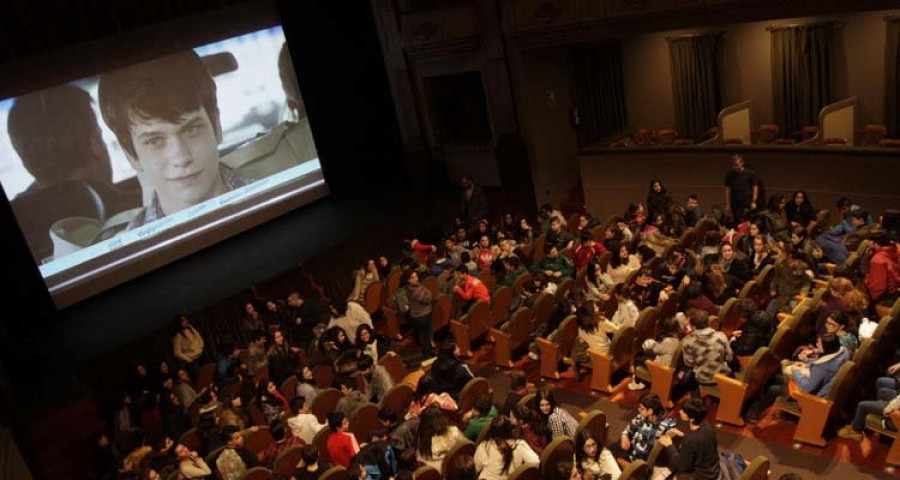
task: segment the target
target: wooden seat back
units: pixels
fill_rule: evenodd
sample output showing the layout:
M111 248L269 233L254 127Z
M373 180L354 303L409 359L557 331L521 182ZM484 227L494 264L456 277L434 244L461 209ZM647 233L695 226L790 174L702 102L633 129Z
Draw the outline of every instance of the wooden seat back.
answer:
M622 472L618 480L649 480L651 477L651 472L652 470L644 460L637 460L630 463Z
M486 301L478 300L469 310L466 314L461 317L460 322L468 327L468 338L470 342L486 334L492 325L490 306Z
M646 461L647 465L650 469L661 468L669 468L671 465L669 456L666 452L666 448L660 442L656 441L651 449ZM678 449L680 449L680 445L683 437L673 437L673 445Z
M572 461L575 454L575 446L574 442L571 438L559 436L555 438L551 441L540 455L540 460L541 478L548 480L555 480L559 478L557 467L558 463L562 461Z
M397 383L385 394L381 401L380 406L389 408L392 411L397 414L398 418L403 418L407 411L414 397L414 391L409 385L402 383Z
M247 410L248 416L252 424L258 426L268 426L268 420L264 414L262 409L254 398L249 404Z
M825 398L833 402L835 407L832 410L832 415L842 410L845 402L849 397L858 382L856 377L858 370L858 365L850 359L843 364L835 376L834 383Z
M541 480L541 475L540 470L537 466L528 464L521 465L509 475L508 480Z
M495 277L490 269L484 269L479 272L478 278L484 283L488 290L488 291L492 291L496 288L497 284Z
M434 332L449 324L453 307L451 295L442 294L438 294L434 299L432 307L432 326Z
M438 294L437 287L437 277L433 276L428 276L420 282L430 291L433 296Z
M546 238L544 234L542 234L535 238L533 244L532 257L531 261L533 265L541 261L546 255L544 251L546 243Z
M477 377L470 380L463 388L460 393L458 405L461 412L467 412L474 404L477 399L482 396L491 394L491 389L490 385L486 379L482 377Z
M272 472L266 468L257 466L249 469L241 476L240 480L268 480L272 478Z
M296 388L299 382L298 378L296 376L292 375L285 380L281 385L279 389L280 392L289 403L295 396L296 394Z
M350 476L344 467L338 466L334 466L325 471L319 478L318 480L351 480Z
M214 383L217 367L216 363L209 363L200 367L196 380L196 390L200 390L209 386Z
M274 464L273 473L280 476L285 479L290 478L296 469L299 462L302 456L303 445L291 445L279 453L275 460Z
M860 374L864 376L877 367L879 356L879 342L873 338L868 338L862 342L854 353L852 359L858 366L860 370Z
M537 330L537 329L547 325L555 307L555 300L552 295L541 293L538 297L532 304L534 316L533 330Z
M752 294L757 287L756 280L752 279L745 283L741 289L739 294L737 298L740 299L746 299L748 298L753 299Z
M798 307L791 318L785 321L786 325L793 330L802 343L810 341L815 337L816 331L816 314L815 309L805 307Z
M457 467L460 463L457 457L463 456L470 457L474 457L475 449L475 444L465 438L455 445L446 456L442 463L442 474L445 479L465 478L463 472L457 471Z
M738 312L737 306L739 301L738 298L729 298L719 311L719 330L730 336L732 332L739 329L741 325L742 318Z
M612 257L612 252L608 251L605 251L597 257L597 261L600 265L601 271L605 271ZM596 238L602 238L601 236Z
M575 286L575 280L572 278L566 278L559 283L557 288L556 295L557 302L565 300L567 294L573 290Z
M381 309L384 296L384 283L380 282L374 282L368 285L364 293L362 306L370 316Z
M514 283L513 290L514 295L520 295L524 289L525 285L532 281L532 277L530 273L524 273L518 277Z
M678 240L679 244L686 248L694 248L695 231L694 227L688 226L690 227L685 228ZM666 257L662 257L665 259Z
M336 388L328 388L323 390L322 390L316 395L311 404L310 412L315 415L320 423L324 423L327 422L327 415L335 411L338 402L342 395Z
M529 406L532 410L536 410L535 400L536 396L534 393L529 393L524 396L517 402L517 406Z
M634 350L635 334L634 328L630 327L625 327L616 332L613 337L611 342L609 351L612 358L612 364L613 372L617 372L623 368L631 365Z
M753 459L747 466L745 470L741 475L740 480L767 480L770 466L769 460L764 456L760 455Z
M378 417L378 406L372 403L366 403L355 408L348 418L349 426L348 430L355 435L359 442L365 442L369 432L376 429L383 428Z
M769 348L779 360L790 360L794 351L800 346L801 340L792 329L782 324L775 332L769 344Z
M635 323L635 340L639 346L641 344L648 339L655 338L657 329L657 324L659 320L659 308L648 306L641 311Z
M384 355L379 358L378 363L379 365L383 366L388 373L395 384L400 383L409 373L407 369L399 355Z
M426 466L419 467L419 468L413 472L413 480L443 480L441 472L430 466Z
M658 307L659 311L659 321L657 321L657 330L655 336L657 336L662 333L661 331L663 320L673 317L677 313L678 309L679 296L677 292L671 292L665 302Z
M505 320L509 315L510 305L512 304L513 296L513 289L505 286L499 286L492 295L491 310L492 325L497 325Z
M332 387L335 377L335 372L333 366L326 364L320 364L313 367L312 371L314 380L318 388L328 388Z
M275 441L269 430L269 426L260 426L257 430L252 432L244 438L244 448L251 453L255 455L258 455L266 450L271 445L275 442Z
M771 377L778 372L780 364L778 359L774 353L767 347L760 347L751 358L746 367L740 375L739 381L745 384L747 388L745 395L745 400L755 399L765 388Z
M607 416L602 410L591 410L579 423L574 438L579 438L582 431L589 431L593 433L596 439L597 439L605 445L607 444L608 427Z
M179 437L178 442L186 447L191 451L201 451L204 446L203 438L197 428L191 428L185 432Z
M510 336L510 343L511 351L515 351L528 343L529 337L532 330L533 316L533 311L527 307L521 307L514 312L509 322L507 330Z
M319 454L319 462L331 464L330 456L327 448L328 440L332 432L329 426L327 424L317 432L313 440L313 444L317 447Z
M562 355L567 357L571 355L577 336L577 319L573 314L565 318L560 324L557 330L556 342Z

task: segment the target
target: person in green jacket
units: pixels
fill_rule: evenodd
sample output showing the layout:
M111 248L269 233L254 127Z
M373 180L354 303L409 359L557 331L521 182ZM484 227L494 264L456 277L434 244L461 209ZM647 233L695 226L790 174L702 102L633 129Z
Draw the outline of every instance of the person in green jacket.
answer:
M502 260L505 271L504 279L499 283L502 286L513 288L516 282L520 277L528 272L525 266L521 265L521 261L516 257L509 257L509 258Z
M473 408L464 414L463 421L468 420L468 424L464 431L464 435L473 442L476 442L480 433L485 426L498 416L498 412L492 401L491 395L485 395L478 398L474 403Z
M544 272L551 281L557 282L561 281L564 277L571 277L574 273L574 267L571 261L564 256L560 255L558 249L554 246L548 244L545 250L546 256L539 262L532 266L531 272L534 273Z

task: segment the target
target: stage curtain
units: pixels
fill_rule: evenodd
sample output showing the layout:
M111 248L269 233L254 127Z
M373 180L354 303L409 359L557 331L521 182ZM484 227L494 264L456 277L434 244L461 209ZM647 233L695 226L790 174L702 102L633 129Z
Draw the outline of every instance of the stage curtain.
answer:
M885 97L884 120L887 127L887 138L900 138L900 101L900 17L888 17L887 22L886 59L885 66Z
M800 131L803 127L817 125L819 110L831 102L831 76L834 30L832 23L804 26L797 26L774 28L771 33L774 116L775 122L787 136Z
M571 51L570 67L573 95L573 101L579 112L580 124L577 130L577 139L579 147L589 145L623 130L626 126L626 119L620 48L617 44L578 46Z
M720 34L679 37L668 39L673 83L673 96L675 111L676 128L680 136L698 141L702 140L704 134L711 128L716 126L718 114L721 109L720 50Z

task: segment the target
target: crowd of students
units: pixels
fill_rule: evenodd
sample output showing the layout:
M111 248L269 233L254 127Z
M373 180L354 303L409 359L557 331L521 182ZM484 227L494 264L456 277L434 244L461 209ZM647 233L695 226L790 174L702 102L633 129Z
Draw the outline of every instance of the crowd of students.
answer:
M828 285L816 310L816 331L750 407L747 420L756 421L777 396L785 394L789 383L813 395L826 396L835 373L859 345L859 324L874 316L875 305L891 305L900 295L896 211L876 219L846 198L838 201L839 223L831 226L827 213L813 209L809 195L798 191L787 201L775 194L764 208L760 182L739 160L726 181L726 207L705 210L696 194L677 204L659 179L651 181L647 201L630 204L624 214L600 222L585 213L568 219L550 205L542 205L537 220L505 213L495 225L488 220L484 194L471 178L465 179L462 212L438 243L411 239L396 264L386 256L370 259L354 274L348 299L329 302L320 295L291 292L286 299L248 302L243 307L241 338L217 338L215 379L208 385L196 384L208 342L185 315L176 319L172 353L179 363L138 364L112 423L112 432L97 437L95 463L99 479L208 478L238 479L253 466L273 467L280 452L296 444L304 447L292 478L315 479L328 469L313 441L318 431L328 425L327 458L348 470L350 477L371 480L409 478L419 464L440 468L446 455L462 439L476 440L487 429L470 462L455 469L478 479L503 480L520 465L539 463L540 453L555 436L571 436L576 442L576 457L555 467L566 478L618 478L625 463L646 458L656 441L665 446L673 472L714 480L722 474L714 429L705 422L708 407L698 394L701 386L714 384L716 374L732 375L741 369L738 356L748 356L771 341L781 313L790 312L818 280ZM514 386L505 402L495 404L490 396L477 399L470 411L458 412L459 395L474 373L458 356L458 344L448 328L432 331L432 305L437 295L453 296L457 314L479 301L491 302L491 291L478 275L487 270L498 285L513 287L528 274L509 311L532 305L541 293L553 294L566 279L579 277L579 286L559 299L549 323L531 334L552 338L564 317L575 314L578 332L572 357L578 372L590 366L587 350L609 352L611 336L623 328L633 327L642 308L662 305L677 294L681 313L661 320L663 334L642 344L635 363L652 360L668 367L680 347L685 367L678 374L678 390L691 395L679 411L689 430L680 432L656 395L645 395L619 441L610 444L586 431L575 437L578 422L546 388L536 392L534 403L518 404L530 385L520 371L511 376ZM359 405L381 400L396 382L378 360L397 355L395 339L378 334L371 316L361 304L369 284L384 281L399 269L400 286L387 302L411 322L424 359L436 356L427 373L415 382L415 396L407 412L378 411L382 427L359 439L348 430L348 418ZM775 273L765 306L743 298L737 306L742 326L728 335L712 327L709 319L750 280L771 265ZM854 422L841 430L841 437L859 439L867 413L883 413L886 428L894 429L889 416L899 408L900 362L878 381L878 399L860 404ZM312 371L316 365L331 365L342 398L323 424L309 411L320 390ZM256 456L245 449L242 441L257 430L249 416L251 404L263 413L274 442ZM196 452L177 441L195 426L203 444ZM679 241L690 226L703 233L692 249ZM289 402L278 387L294 375L299 381ZM634 377L627 387L636 391L647 387ZM433 292L422 280L436 276Z

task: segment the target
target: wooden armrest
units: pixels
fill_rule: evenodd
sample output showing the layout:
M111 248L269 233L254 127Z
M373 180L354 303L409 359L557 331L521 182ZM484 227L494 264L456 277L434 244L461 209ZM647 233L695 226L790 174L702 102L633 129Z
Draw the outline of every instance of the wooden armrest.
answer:
M557 379L559 378L558 366L559 356L559 349L558 345L542 337L538 337L535 342L540 352L540 371L542 377Z
M671 408L673 404L671 397L673 387L675 383L675 368L667 366L648 360L646 366L650 373L651 377L651 385L650 392L658 395L663 405L667 408Z
M496 365L507 368L512 368L513 364L511 357L512 353L511 340L510 334L495 328L489 330L489 335L495 343L494 349L495 361Z
M592 390L600 390L609 393L612 391L611 378L613 373L612 368L612 357L597 350L589 348L587 352L591 361L592 368L591 387Z
M450 323L451 330L456 340L460 350L459 356L464 357L471 357L470 347L469 327L466 325L456 320L451 320Z
M795 432L794 441L806 443L821 447L825 447L827 443L823 436L823 433L828 422L833 405L833 401L797 390L790 395L799 403L801 410L800 419Z
M745 402L748 385L736 379L720 374L716 374L714 378L719 389L720 399L719 406L715 420L737 426L743 426L744 422L741 413Z

